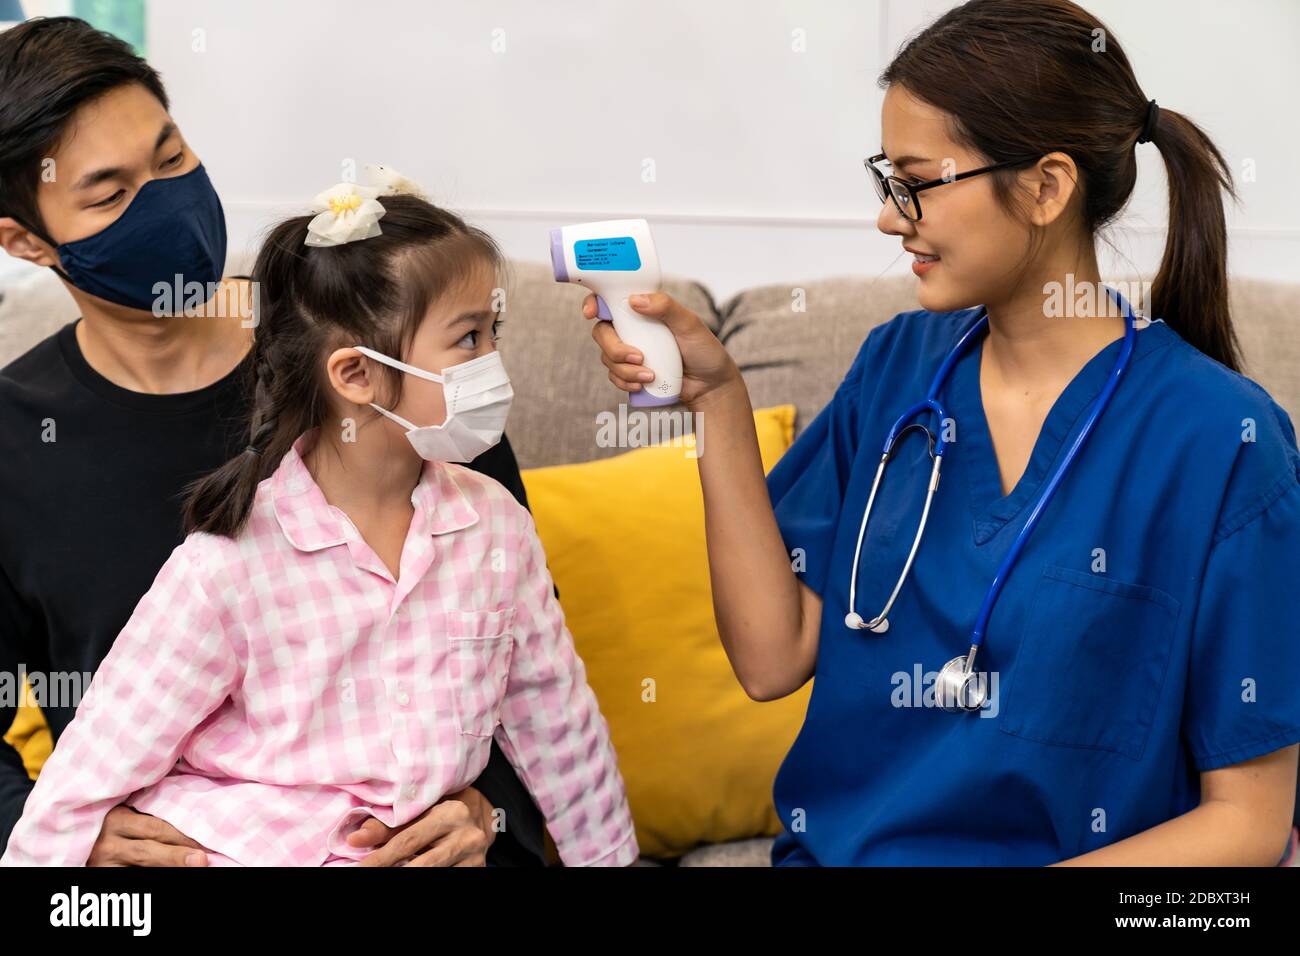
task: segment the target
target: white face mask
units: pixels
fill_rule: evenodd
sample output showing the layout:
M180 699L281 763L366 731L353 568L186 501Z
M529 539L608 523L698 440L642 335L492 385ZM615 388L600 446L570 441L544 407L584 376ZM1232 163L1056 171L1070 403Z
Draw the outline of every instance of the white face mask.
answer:
M499 443L503 433L513 395L513 391L499 353L495 351L463 363L445 368L441 375L417 368L362 346L353 346L360 352L373 360L443 386L447 417L442 425L420 427L377 405L369 403L380 413L407 429L407 439L424 460L468 463Z

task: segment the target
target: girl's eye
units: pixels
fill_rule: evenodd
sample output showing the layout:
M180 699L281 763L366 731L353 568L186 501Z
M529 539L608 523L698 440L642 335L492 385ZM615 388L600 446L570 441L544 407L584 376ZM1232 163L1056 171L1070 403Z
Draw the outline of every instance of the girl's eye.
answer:
M89 208L96 208L109 206L115 202L123 195L124 191L123 190L119 190L102 201L91 204Z
M478 338L481 333L477 330L472 330L464 335L457 343L458 347L469 349L476 349L478 342ZM503 322L501 319L497 319L492 322L491 330L492 338L494 342L499 338L499 329Z

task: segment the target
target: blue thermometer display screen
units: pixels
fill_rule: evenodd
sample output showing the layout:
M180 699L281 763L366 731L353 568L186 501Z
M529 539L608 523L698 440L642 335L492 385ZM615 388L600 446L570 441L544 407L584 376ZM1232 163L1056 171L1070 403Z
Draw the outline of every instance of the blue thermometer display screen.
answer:
M581 240L574 243L574 254L577 267L582 270L593 271L636 271L640 269L641 263L635 240L630 236Z

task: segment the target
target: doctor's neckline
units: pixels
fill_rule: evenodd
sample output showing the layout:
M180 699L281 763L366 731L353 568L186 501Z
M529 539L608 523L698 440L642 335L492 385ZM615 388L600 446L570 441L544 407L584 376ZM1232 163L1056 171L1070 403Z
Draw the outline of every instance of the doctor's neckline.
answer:
M1003 496L1001 477L983 404L978 375L984 340L983 336L957 362L942 395L955 420L958 431L958 447L966 448L961 470L967 474L975 544L984 545L1035 500L1055 468L1101 392L1123 345L1123 337L1114 339L1089 359L1053 403L1038 435L1025 470L1009 493ZM1088 441L1101 437L1122 392L1142 386L1134 381L1138 363L1144 356L1178 339L1177 334L1162 320L1156 320L1137 330L1133 354L1111 403L1097 423L1097 431ZM958 337L969 329L984 312L976 309L972 320L962 323Z

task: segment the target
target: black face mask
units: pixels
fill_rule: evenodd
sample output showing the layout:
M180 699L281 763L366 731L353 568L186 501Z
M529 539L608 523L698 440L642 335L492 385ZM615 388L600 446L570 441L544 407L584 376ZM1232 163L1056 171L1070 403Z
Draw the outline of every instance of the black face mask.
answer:
M225 266L227 238L223 208L202 164L187 174L168 178L154 179L143 185L123 214L100 232L82 239L55 245L63 269L54 267L70 284L89 294L123 306L153 312L159 302L173 303L172 290L197 282L207 290L220 280Z

